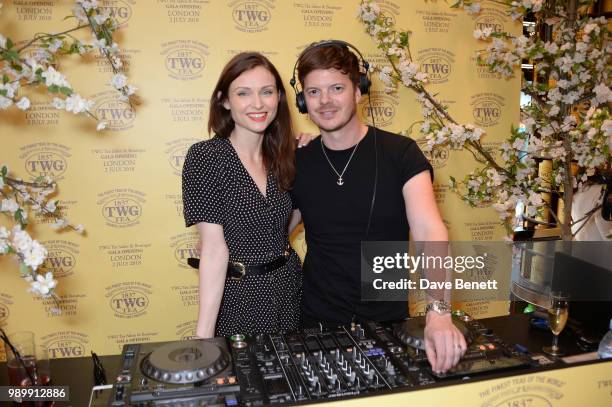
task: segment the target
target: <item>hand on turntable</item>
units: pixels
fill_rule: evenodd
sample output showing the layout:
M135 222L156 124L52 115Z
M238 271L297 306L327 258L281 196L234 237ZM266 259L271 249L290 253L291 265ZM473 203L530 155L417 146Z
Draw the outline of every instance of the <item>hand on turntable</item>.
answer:
M435 312L428 312L426 316L426 324L424 334L426 354L434 372L445 372L457 364L467 349L467 345L464 336L452 322L450 313L441 315Z

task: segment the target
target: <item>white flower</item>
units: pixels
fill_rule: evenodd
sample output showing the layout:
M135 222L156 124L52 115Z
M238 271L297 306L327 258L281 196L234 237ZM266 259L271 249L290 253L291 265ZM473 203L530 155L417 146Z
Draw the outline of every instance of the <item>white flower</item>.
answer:
M66 111L75 113L76 114L85 112L90 110L93 106L95 102L84 99L78 94L73 94L66 99Z
M55 230L59 230L63 229L68 226L68 222L67 220L62 218L63 219L57 219L52 225L51 223L51 228Z
M9 108L13 103L12 99L10 99L1 95L0 96L0 110L4 110Z
M62 46L63 42L62 40L55 38L49 45L48 50L53 53L54 53Z
M584 33L588 35L592 32L594 31L596 34L599 33L599 28L597 24L593 23L587 23L583 29Z
M110 82L111 85L116 89L120 89L126 86L127 84L127 78L125 75L121 73L116 73L112 78Z
M12 199L4 199L1 201L0 208L0 212L9 212L13 214L19 209L19 205L18 204L15 200L11 198Z
M53 288L57 287L57 281L53 278L53 274L51 272L47 272L44 277L39 274L36 276L36 280L31 282L31 286L28 291L36 295L47 296Z
M110 16L110 9L107 9L103 11L99 11L98 14L93 17L94 21L99 25L103 25Z
M605 120L602 125L601 127L601 131L608 137L612 137L612 120Z
M57 109L63 110L66 106L65 101L59 98L55 97L52 101L52 105Z
M67 81L64 75L57 71L51 66L49 66L46 71L42 73L42 77L45 78L45 85L48 87L55 85L61 87L71 87Z
M553 105L549 111L549 115L551 116L555 116L559 113L560 109L560 107L559 106L555 104L554 107Z
M80 234L83 234L84 232L84 226L81 224L79 224L75 226L75 231Z
M47 250L37 241L33 240L31 244L30 249L23 254L24 256L23 260L24 264L31 268L32 270L36 270L44 261L47 255Z
M6 48L6 44L7 40L1 33L0 36L0 47L2 48Z
M595 98L598 103L601 104L612 101L612 93L609 87L604 84L605 83L601 83L596 86L593 89L596 95Z
M25 110L29 109L30 105L30 100L26 97L22 97L16 105L19 109L24 110Z
M475 39L484 40L485 40L491 35L493 31L493 27L486 27L481 30L482 29L478 29L474 30L473 35Z
M48 201L46 205L45 206L45 210L52 213L56 211L57 207L57 200L52 200L54 201Z
M98 0L77 0L77 3L81 5L81 7L87 11L88 11L94 8L98 8Z
M479 3L474 3L468 6L464 6L464 8L467 12L469 14L477 14L480 12L481 8L481 4Z
M101 131L107 128L107 122L103 121L99 121L96 128L97 131Z
M545 50L549 53L552 54L556 54L559 49L559 48L555 42L546 42L544 45Z

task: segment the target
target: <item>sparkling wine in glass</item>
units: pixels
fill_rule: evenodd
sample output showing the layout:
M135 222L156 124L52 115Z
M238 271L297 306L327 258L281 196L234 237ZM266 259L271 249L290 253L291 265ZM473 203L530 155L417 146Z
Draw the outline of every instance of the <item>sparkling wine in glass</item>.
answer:
M543 351L548 354L554 356L559 356L564 355L564 351L558 346L558 338L565 326L568 318L568 311L569 305L568 296L560 292L553 292L550 297L551 301L550 307L548 310L548 319L550 328L553 334L553 338L552 345L544 347Z

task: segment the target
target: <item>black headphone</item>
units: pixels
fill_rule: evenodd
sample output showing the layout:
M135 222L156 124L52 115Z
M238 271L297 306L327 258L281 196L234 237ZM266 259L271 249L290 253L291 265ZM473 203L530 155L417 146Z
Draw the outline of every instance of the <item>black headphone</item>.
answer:
M290 84L296 95L296 106L299 112L305 115L308 111L305 98L303 91L297 91L296 70L299 62L304 54L312 50L320 47L338 45L352 50L359 56L364 72L360 72L359 77L359 88L362 95L368 94L371 86L371 82L367 74L369 69L369 64L363 57L359 50L349 43L339 40L326 40L312 44L302 51L302 52L296 61L294 65Z

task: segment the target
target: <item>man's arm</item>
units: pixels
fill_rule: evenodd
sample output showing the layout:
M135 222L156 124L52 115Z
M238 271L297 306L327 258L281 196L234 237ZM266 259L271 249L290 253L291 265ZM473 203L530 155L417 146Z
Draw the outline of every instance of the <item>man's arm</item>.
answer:
M439 213L435 199L429 171L426 170L410 178L405 184L402 190L406 208L407 217L414 242L448 242L448 233ZM467 347L464 337L452 322L450 313L440 314L434 311L429 311L426 316L425 341L426 352L433 371L440 372L446 371L457 364Z

